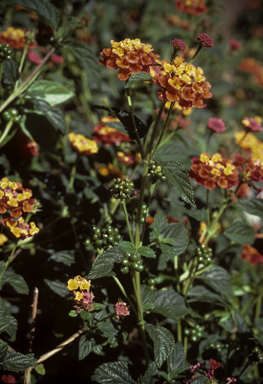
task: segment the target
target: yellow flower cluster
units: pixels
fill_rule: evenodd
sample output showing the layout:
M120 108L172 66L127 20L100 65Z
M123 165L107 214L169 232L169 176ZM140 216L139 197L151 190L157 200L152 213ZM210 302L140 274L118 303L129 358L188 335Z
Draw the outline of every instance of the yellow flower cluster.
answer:
M80 289L80 291L74 292L75 300L78 301L82 299L83 297L83 291L87 290L88 292L89 290L91 285L90 283L90 279L89 281L79 275L78 275L73 279L68 280L68 283L67 288L71 291L75 291L78 289Z
M126 52L126 50L130 51L137 50L142 50L146 53L153 51L152 45L148 44L141 43L140 39L137 38L133 40L129 39L126 39L122 41L118 42L116 42L113 40L110 41L112 46L112 52L118 56L124 56Z
M254 136L255 135L249 132L245 136L244 131L240 131L242 132L237 132L235 135L236 142L243 150L246 153L251 151L252 157L251 155L251 160L255 161L259 161L261 166L263 166L263 142Z
M97 153L99 149L95 141L93 140L91 140L80 134L69 133L68 137L72 145L78 152L83 153L87 155L89 155Z
M214 176L219 176L223 173L228 176L229 175L233 174L233 170L236 169L234 165L230 163L226 163L225 166L221 163L223 160L222 155L218 153L214 154L210 159L210 156L203 152L200 156L200 160L203 164L204 163L208 162L209 167L215 167L211 170L211 174L216 175Z
M21 29L16 29L13 27L8 27L7 30L0 33L0 43L5 44L9 44L12 48L17 49L22 49L25 47L26 41L25 36L25 32Z

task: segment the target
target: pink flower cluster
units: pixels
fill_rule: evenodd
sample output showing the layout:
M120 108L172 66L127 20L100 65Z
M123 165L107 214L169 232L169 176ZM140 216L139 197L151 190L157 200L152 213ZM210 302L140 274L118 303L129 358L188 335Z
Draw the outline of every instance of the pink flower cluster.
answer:
M199 34L197 38L198 42L203 46L201 47L213 47L214 45L214 43L212 39L209 34L204 33L200 33L202 34Z
M127 307L127 304L124 302L117 302L115 305L115 314L117 319L119 320L120 316L124 317L130 315L130 313Z
M245 129L249 131L255 132L262 131L263 128L259 122L252 118L244 117L242 121L242 124Z
M172 39L172 44L174 48L178 51L184 51L186 50L186 46L185 42L181 39L174 39L173 41Z
M207 125L210 130L215 132L217 133L221 133L226 130L226 128L225 124L222 119L218 118L209 118L208 123Z

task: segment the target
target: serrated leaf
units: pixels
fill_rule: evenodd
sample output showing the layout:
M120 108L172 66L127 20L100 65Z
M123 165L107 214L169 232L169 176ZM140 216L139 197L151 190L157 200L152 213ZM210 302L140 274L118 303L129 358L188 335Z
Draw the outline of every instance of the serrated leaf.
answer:
M208 289L203 286L199 285L196 285L189 290L188 295L191 299L189 300L190 302L197 301L216 303L221 303L224 307L225 305L225 300L224 300L217 294L208 290Z
M117 246L108 249L96 258L96 259L89 274L88 275L88 279L94 279L107 276L112 276L117 275L113 271L114 263L118 262L118 263L122 260L124 256L122 250Z
M128 134L130 139L133 140L137 140L137 137L134 128L131 115L129 112L120 109L116 107L110 108L102 106L95 105L91 106L96 109L100 109L108 111L109 113L119 119L123 125ZM145 136L148 130L144 123L136 116L134 114L134 118L138 133L139 137L142 138Z
M151 311L161 314L166 317L175 321L176 321L181 317L185 316L189 311L185 304L184 298L177 293L171 286L166 290L162 290L155 292L153 300L154 306Z
M181 342L177 342L175 345L174 349L168 358L167 361L168 371L169 369L171 379L172 379L176 378L178 374L186 369L187 369L185 353L183 346Z
M127 82L125 86L125 88L130 88L134 83L139 82L145 81L149 82L153 82L153 79L151 75L145 72L139 72L135 74L133 74L131 75Z
M255 215L261 217L263 220L263 200L258 198L253 198L255 199L240 199L236 205L243 210L248 213L252 215Z
M152 340L154 344L154 349L155 361L158 367L160 368L164 361L166 361L170 354L173 350L175 345L174 338L171 332L165 328L158 326L157 326L150 324L146 324L145 327L146 330Z
M17 63L13 60L5 60L3 64L3 67L2 80L5 85L14 85L19 78L19 74L18 67Z
M178 209L179 210L198 221L201 221L206 222L207 218L207 213L205 208L197 209L198 208L193 208L191 207L190 209L185 207L181 204L183 203L178 200L172 199L167 199L171 204L176 205L176 206Z
M86 336L87 335L82 335L79 340L79 347L78 358L79 360L83 360L85 357L89 355L92 350L92 349L94 345L94 341L88 340Z
M242 333L246 333L250 331L250 330L245 320L238 312L234 311L232 311L231 314L232 314L232 318L237 327L239 332Z
M0 272L1 274L4 270L5 266L5 261L1 260L3 261L0 261Z
M23 371L28 368L33 367L36 360L32 354L23 355L23 354L16 352L8 352L6 355L4 360L2 364L3 364L3 369L5 370L18 372L19 371Z
M8 312L5 304L3 300L0 297L0 333L5 332L10 336L10 341L14 341L16 337L17 324L17 320Z
M219 266L215 266L210 268L204 272L199 276L195 277L202 280L211 287L217 292L221 294L229 295L233 295L230 276L227 271L223 268Z
M153 221L152 227L158 231L160 233L162 233L167 226L168 225L168 221L166 215L162 212L157 212L154 217L154 223Z
M8 351L8 344L5 342L0 342L0 364L2 363Z
M110 362L112 363L107 363L103 364L98 368L95 371L94 375L92 376L92 380L96 381L100 384L135 384L134 380L131 377L128 371L128 364L124 362Z
M122 241L118 243L118 246L124 253L127 252L133 253L136 252L136 247L130 242L126 241Z
M139 253L143 256L144 256L148 258L156 258L156 255L154 251L149 247L146 246L142 246L138 248L138 253Z
M106 307L104 306L106 305L99 303L93 303L93 312L95 310L99 310Z
M158 371L157 367L155 363L156 362L152 362L148 367L146 371L142 377L141 375L139 379L138 380L138 384L153 384L158 380L152 377L155 375L157 375Z
M102 337L108 338L111 337L115 336L118 332L117 328L116 330L115 328L111 322L100 322L97 324L97 328L102 332Z
M34 103L34 108L36 111L40 111L52 125L56 130L57 131L62 132L64 135L66 128L65 121L63 112L62 111L59 107L55 106L51 106L47 101L43 100L35 100Z
M162 236L162 238L167 239L173 239L174 241L174 245L170 245L160 244L161 249L166 247L169 247L171 251L168 255L168 253L165 254L166 258L166 260L171 260L174 256L178 256L182 254L186 249L188 245L189 241L188 231L184 225L180 223L171 223L166 226L161 232Z
M29 291L28 286L22 276L17 274L12 274L8 275L4 278L2 280L3 283L8 283L13 287L15 291L21 294L28 294Z
M57 294L62 297L66 297L69 293L68 289L66 287L66 283L63 283L57 279L57 280L52 281L48 279L44 279L44 281L48 286L51 290Z
M32 98L37 99L44 100L52 106L63 103L68 100L74 96L74 94L71 90L59 83L54 81L44 80L37 80L27 89L26 94Z
M24 7L30 10L35 11L39 15L44 18L47 23L51 25L54 29L58 29L59 18L59 14L57 9L53 4L46 0L40 0L42 1L36 0L5 0L8 5L19 5Z
M141 294L142 306L144 311L148 310L149 308L153 306L153 300L154 292L149 286L149 285L142 284L141 287ZM147 309L146 308L147 305Z
M224 233L225 236L232 241L236 242L238 244L243 244L241 245L248 244L253 244L255 240L255 232L253 228L239 221L231 225Z
M65 250L67 251L60 251L53 254L48 260L53 260L59 263L62 263L68 266L71 266L75 261L74 252L73 250L69 251Z
M165 162L159 161L159 163L168 179L169 179L176 188L180 196L185 202L189 204L196 209L196 205L194 199L194 193L187 171L181 164L174 160L170 160Z
M80 312L80 317L85 321L90 320L90 319L92 316L92 314L88 311L85 310Z

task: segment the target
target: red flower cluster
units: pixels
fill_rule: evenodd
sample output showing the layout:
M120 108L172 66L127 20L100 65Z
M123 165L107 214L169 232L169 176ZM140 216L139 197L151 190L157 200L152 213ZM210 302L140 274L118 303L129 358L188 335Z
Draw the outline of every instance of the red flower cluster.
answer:
M216 133L220 133L226 130L225 124L222 119L218 118L209 118L208 123L207 125L210 130L216 132Z
M198 42L203 46L201 47L213 47L214 45L214 43L210 35L209 35L205 33L200 33L202 34L199 34L197 38Z
M239 64L238 69L241 71L245 71L255 76L255 79L259 86L263 87L263 68L255 59L251 58L246 58Z
M250 245L243 245L244 248L240 257L241 257L242 260L247 261L252 265L255 265L259 263L263 263L263 255L258 252L256 248L255 248Z
M178 51L184 51L186 50L186 46L185 42L181 39L174 39L173 41L172 39L172 44L174 48Z
M127 142L131 141L128 135L125 134L121 132L114 128L109 127L106 123L113 122L119 122L119 119L112 117L114 116L109 116L107 117L103 117L100 122L100 123L95 126L94 127L93 131L94 139L95 142L101 142L105 145L108 146L112 144L113 143L117 144L123 141Z
M230 189L238 185L239 181L239 173L235 166L230 159L223 159L221 154L217 153L211 156L206 153L201 153L200 158L196 157L192 158L192 163L191 169L189 173L190 178L194 179L197 184L204 185L207 189L212 190L218 185L220 187L226 189Z
M12 233L18 238L25 238L30 237L39 232L39 230L36 226L34 222L32 222L29 224L25 223L23 217L22 219L22 214L31 212L34 210L34 206L35 200L31 198L32 194L32 190L23 188L23 185L19 182L11 182L8 178L4 177L0 182L0 215L6 215L6 214L10 217L5 217L1 219L1 223L9 228Z
M234 165L241 170L242 177L244 182L256 181L263 182L263 166L262 166L260 161L258 160L254 161L241 155L237 154L235 156L235 160ZM254 185L252 186L256 189L257 189Z
M104 48L100 54L103 58L99 63L113 69L120 69L118 75L118 79L126 81L133 73L144 72L150 73L150 67L155 65L156 60L160 56L152 53L153 49L150 44L144 44L140 42L140 39L130 40L131 39L126 39L120 42L111 41L112 48Z
M158 91L158 98L162 100L168 100L172 102L177 102L184 110L194 106L198 108L202 108L206 106L205 101L206 98L212 98L212 93L208 90L211 86L206 80L205 75L204 77L202 68L184 62L184 58L177 56L171 65L168 61L164 60L160 68L160 73L155 75L153 78L154 83L163 88Z
M206 12L208 9L205 3L205 0L176 0L176 10L179 11L195 15L196 16Z
M242 47L242 46L237 40L233 39L232 38L229 42L229 47L231 51L235 51L234 50L236 51L241 49Z
M262 131L263 128L259 122L252 118L244 117L243 121L242 119L242 124L245 129L249 131L255 132Z

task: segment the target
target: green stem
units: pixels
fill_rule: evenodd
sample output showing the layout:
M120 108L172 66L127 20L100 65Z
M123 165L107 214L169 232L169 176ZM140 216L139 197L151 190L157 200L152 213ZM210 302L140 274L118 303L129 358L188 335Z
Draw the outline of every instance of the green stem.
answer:
M243 368L237 377L237 379L239 379L247 368L251 365L250 361L248 361Z
M27 51L29 43L27 42L24 48L22 56L19 67L19 73L21 73L23 68L24 63ZM16 90L16 87L15 88Z
M144 159L145 158L145 154L138 131L135 121L134 115L134 111L132 103L130 90L128 87L126 90L128 103L132 120L133 125L136 136L136 140L139 146L140 151L142 159Z
M141 244L140 243L140 233L141 223L142 207L144 199L145 190L146 188L148 169L148 162L145 161L144 163L142 179L140 189L139 201L138 206L138 212L136 218L136 226L135 241L135 245L138 249Z
M10 120L7 124L3 133L1 137L0 138L0 146L1 148L2 144L7 136L13 125L13 120Z
M195 53L190 62L190 65L192 63L199 53L200 52L202 48L202 44L200 42L199 45Z
M156 152L159 148L162 141L163 136L167 126L172 111L175 103L173 101L170 105L170 107L164 124L160 135L154 150L152 154L151 153L151 158L153 157Z
M124 198L123 200L121 200L122 205L125 217L127 227L131 243L134 244L133 235L132 237L130 226L128 215L126 204L126 202Z
M0 64L0 86L1 84L3 70L3 66L4 64L3 60Z
M70 179L69 186L69 190L70 192L73 191L74 187L74 182L76 171L76 164L74 164L71 170Z
M3 276L6 270L11 262L14 255L15 251L17 247L17 243L16 242L13 246L13 248L9 257L5 264L5 266L3 270L1 271L0 276L0 281Z
M49 59L51 55L55 52L55 48L52 48L47 54L41 62L28 77L20 86L20 87L13 92L9 97L9 98L4 101L0 108L0 113L15 99L23 92L25 91L28 86L32 83L39 74L43 66Z
M185 297L186 297L189 290L194 280L196 271L197 269L198 264L198 260L197 257L196 257L193 262L192 266L188 279L187 279L183 289L183 293Z
M217 225L220 218L223 214L227 208L228 204L229 203L224 203L221 207L217 216L212 222L209 228L205 231L203 233L207 232L207 236L203 244L206 245L212 236L216 233L217 229ZM199 239L200 243L201 243L201 238ZM203 235L202 237L204 237Z
M261 318L260 317L261 310L262 300L263 292L261 291L262 292L258 295L256 303L255 315L255 319Z
M125 298L126 298L130 305L132 309L135 314L136 316L137 314L137 312L132 302L126 292L123 286L119 280L116 276L112 276L119 287Z
M181 320L179 317L177 324L177 337L178 341L177 339L178 342L182 342L182 329L181 324Z
M165 99L164 101L162 101L160 108L158 112L158 114L154 125L152 134L149 145L147 150L147 154L151 155L152 150L154 143L154 142L158 129L161 118L161 116L165 107L166 101ZM149 156L148 159L146 160L149 160Z
M207 195L206 202L207 218L207 226L210 227L210 217L209 202L209 189L207 189Z

